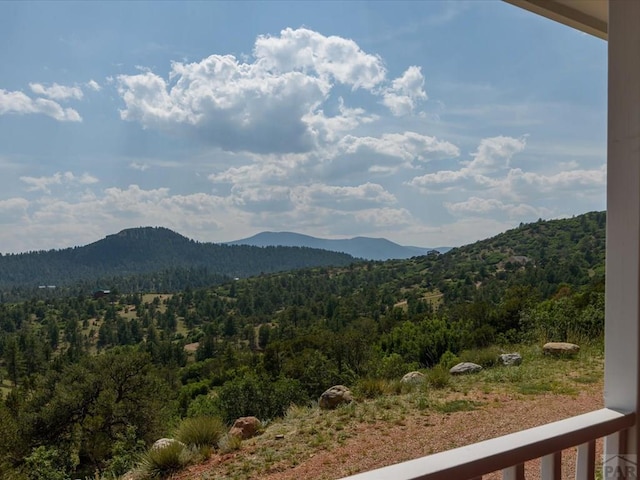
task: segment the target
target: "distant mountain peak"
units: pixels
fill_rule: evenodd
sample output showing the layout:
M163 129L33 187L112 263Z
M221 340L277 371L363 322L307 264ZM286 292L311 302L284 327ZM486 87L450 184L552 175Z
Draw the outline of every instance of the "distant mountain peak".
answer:
M425 255L434 250L444 253L450 249L448 247L426 248L421 247L403 246L384 238L374 238L361 236L345 239L325 239L292 232L277 232L265 231L244 239L227 243L231 245L246 245L262 247L273 246L289 246L318 248L330 251L346 253L356 258L372 260L402 259Z
M164 227L141 226L141 227L126 228L115 234L107 235L106 238L114 237L133 238L146 238L150 237L155 238L163 238L172 237L184 239L188 239L182 235L168 228Z
M323 249L276 248L268 252L252 246L232 246L221 244L197 242L164 227L136 227L124 229L85 246L42 252L27 253L13 256L0 257L0 296L3 288L18 286L32 287L42 285L67 286L74 282L90 283L102 287L104 279L141 277L148 276L154 283L159 278L174 276L169 285L161 285L163 289L173 288L195 272L204 272L205 278L234 278L303 268L350 265L355 259L351 256Z

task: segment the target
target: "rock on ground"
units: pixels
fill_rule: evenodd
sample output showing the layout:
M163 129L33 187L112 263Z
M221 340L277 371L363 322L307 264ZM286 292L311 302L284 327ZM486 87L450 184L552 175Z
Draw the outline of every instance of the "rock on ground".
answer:
M229 436L230 435L236 436L244 440L252 437L256 435L261 427L261 423L259 419L254 416L249 416L247 417L241 417L236 420L233 425L229 432Z
M482 370L482 366L471 362L461 362L450 369L449 372L454 375L459 374L474 373L478 372Z
M344 403L350 403L353 399L352 394L348 387L341 385L336 385L323 392L319 399L319 407L323 409L333 409Z
M581 349L578 345L572 343L564 342L549 342L543 345L543 350L545 354L558 355L572 355L577 353Z
M519 353L515 352L516 353L512 353L500 354L499 358L502 364L506 366L516 366L522 364L522 357Z
M422 373L418 371L413 371L404 375L401 380L402 383L415 383L419 382L424 381L425 377L426 376Z

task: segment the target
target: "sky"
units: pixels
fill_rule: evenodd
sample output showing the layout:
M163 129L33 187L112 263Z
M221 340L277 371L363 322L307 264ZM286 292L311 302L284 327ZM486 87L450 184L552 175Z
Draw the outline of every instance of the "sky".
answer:
M383 237L403 245L427 247L459 246L492 236L525 222L564 217L605 209L606 159L606 42L499 1L413 1L408 2L266 1L252 2L26 2L0 2L0 254L83 246L126 228L159 225L201 242L227 242L265 231L290 231L324 238Z

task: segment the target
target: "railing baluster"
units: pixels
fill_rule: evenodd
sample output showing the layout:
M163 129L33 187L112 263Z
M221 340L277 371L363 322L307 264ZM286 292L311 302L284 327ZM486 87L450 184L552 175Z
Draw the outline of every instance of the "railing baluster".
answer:
M547 455L541 458L541 480L561 480L561 471L562 453L563 452L559 451L549 455Z
M503 480L524 480L524 465L525 464L521 463L508 468L503 470Z
M577 448L576 473L575 480L595 480L595 439L586 443L581 444Z
M627 478L625 467L627 467L623 460L628 452L627 451L627 440L630 432L626 429L611 434L604 438L603 478L611 478L611 473L615 472L616 476L619 471L624 476L620 478Z

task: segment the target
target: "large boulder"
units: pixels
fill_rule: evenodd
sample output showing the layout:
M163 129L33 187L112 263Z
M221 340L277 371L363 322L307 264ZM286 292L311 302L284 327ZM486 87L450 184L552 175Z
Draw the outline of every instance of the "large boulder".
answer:
M564 342L550 342L543 345L543 350L545 354L560 356L565 355L574 355L578 353L580 349L578 345L572 343Z
M422 373L418 371L413 371L404 375L401 380L402 383L418 383L424 381L425 377L426 376Z
M501 364L507 366L516 366L522 364L522 357L519 353L515 352L516 353L509 353L501 354L499 357Z
M333 409L338 407L339 405L351 403L353 400L352 394L348 387L341 385L336 385L323 392L319 399L319 407L323 409Z
M260 420L254 416L250 416L246 417L241 417L236 420L233 425L229 432L229 434L240 438L244 440L252 437L257 435L260 429L261 425Z
M454 366L449 370L450 374L455 375L474 373L478 372L482 370L482 366L471 362L461 362Z

